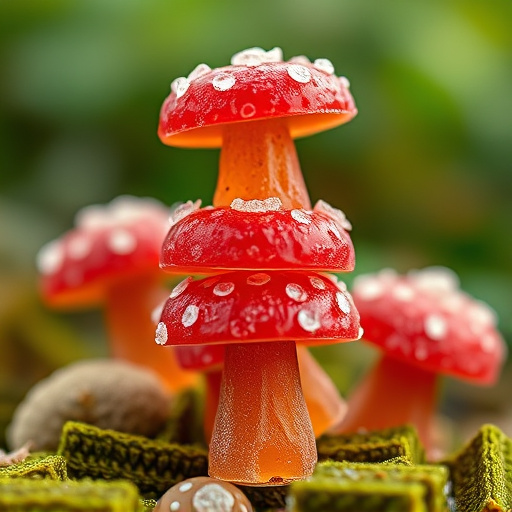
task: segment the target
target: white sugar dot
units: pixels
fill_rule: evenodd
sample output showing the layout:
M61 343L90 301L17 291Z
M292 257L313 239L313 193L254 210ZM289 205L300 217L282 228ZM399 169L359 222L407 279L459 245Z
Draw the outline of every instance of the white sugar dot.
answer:
M368 301L377 299L381 297L384 293L385 289L382 282L378 280L373 276L362 275L355 278L354 281L354 285L353 289L355 294L362 300Z
M351 306L349 301L345 295L341 292L337 292L336 295L336 300L338 305L342 312L348 315L349 314L351 310Z
M425 332L430 339L436 340L440 340L446 336L448 328L446 321L443 317L435 314L430 314L432 315L427 316L424 322L424 326Z
M216 483L207 484L202 487L195 493L192 501L193 509L198 512L232 512L235 503L235 499L232 493L231 493L220 485Z
M299 311L297 319L300 326L305 330L309 332L314 332L320 328L321 326L318 313L314 312L304 309Z
M170 510L173 512L175 512L179 510L180 508L180 503L177 501L173 501L170 505Z
M413 288L405 284L399 284L392 290L392 294L396 300L407 302L410 301L414 298L415 293Z
M166 323L160 322L157 327L155 337L155 342L160 345L164 345L167 341L168 337L167 328L165 324Z
M170 298L172 299L177 297L183 293L191 282L192 282L193 278L191 277L187 277L187 278L183 280L174 287L170 294Z
M484 352L488 353L492 353L496 345L496 341L494 337L490 335L485 335L481 340L481 347Z
M241 117L245 119L253 117L256 113L256 108L254 104L250 103L246 103L241 107L240 112Z
M226 73L221 73L213 78L212 83L215 90L223 92L228 90L232 88L236 82L236 80L234 76L230 74Z
M211 67L204 63L200 63L188 76L187 79L189 82L207 74L211 71Z
M213 290L213 294L217 296L226 296L232 293L235 287L234 283L230 282L221 282L216 285Z
M289 76L294 80L300 83L308 83L311 79L311 73L307 67L297 64L293 64L287 67L287 71Z
M199 308L195 305L189 305L185 310L182 316L182 323L184 327L189 327L191 326L197 321L199 312Z
M316 68L327 73L328 74L333 74L335 70L334 66L330 60L325 58L319 58L321 59L316 59L313 64L315 68Z
M231 202L230 207L232 209L238 211L256 213L264 213L268 211L279 211L282 207L282 203L280 199L276 197L270 197L263 200L250 200L246 201L240 198L236 198Z
M423 345L420 345L414 348L414 356L418 361L422 361L426 360L428 356L428 352L427 347Z
M303 288L299 285L295 283L290 283L286 285L285 290L288 297L298 302L303 302L307 299L307 295Z
M358 339L361 339L363 337L364 333L364 329L361 327L359 327L358 336L357 340Z
M311 217L303 210L297 209L295 209L291 211L291 215L294 220L300 223L305 224L310 224L311 222Z
M85 236L76 236L71 239L68 244L68 251L69 255L72 259L79 260L84 258L89 255L91 251L93 246L92 241L89 237Z
M113 253L120 255L124 255L132 253L136 249L137 245L137 241L134 235L128 231L123 229L116 229L110 233L107 241L107 245Z
M193 486L194 485L190 482L186 482L179 486L178 490L181 492L186 492L192 488Z
M310 276L309 278L311 285L315 288L320 290L324 290L326 287L325 282L321 279L317 277L313 276Z
M267 274L263 273L258 273L252 275L247 278L247 284L252 285L260 286L265 284L269 282L271 277Z
M343 76L340 76L339 79L340 84L345 88L350 88L350 82L347 77Z
M187 91L190 85L190 83L187 78L183 77L180 77L176 79L171 83L171 90L176 94L176 98L178 99L184 95Z
M242 503L239 504L240 512L248 512L247 507Z
M58 240L47 243L43 246L37 254L36 263L38 270L45 275L55 274L61 267L65 257L62 243Z

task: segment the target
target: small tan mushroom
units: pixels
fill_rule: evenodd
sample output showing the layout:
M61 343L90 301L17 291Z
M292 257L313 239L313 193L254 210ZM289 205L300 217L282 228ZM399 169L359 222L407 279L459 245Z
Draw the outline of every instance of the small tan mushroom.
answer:
M198 477L185 480L171 487L159 500L153 512L252 512L252 507L247 497L235 486L231 483L207 477Z

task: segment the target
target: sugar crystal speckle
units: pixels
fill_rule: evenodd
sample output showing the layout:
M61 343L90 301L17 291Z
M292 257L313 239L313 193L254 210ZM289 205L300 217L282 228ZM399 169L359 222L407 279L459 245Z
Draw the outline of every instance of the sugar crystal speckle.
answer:
M187 91L190 85L190 83L187 78L183 77L179 77L174 80L171 84L171 90L176 94L176 98L178 99L182 97Z
M302 65L298 64L291 64L287 69L288 75L294 80L300 83L308 83L311 79L311 74L310 70L306 67Z
M234 283L230 282L221 282L216 285L213 289L213 293L214 295L222 297L222 296L226 296L232 293L235 288L235 287Z
M318 330L321 326L319 317L318 312L314 312L306 309L303 309L299 311L297 318L299 325L306 331L310 332L314 332Z
M199 308L195 305L189 305L185 310L182 316L182 323L184 327L189 327L191 326L197 321L199 312Z
M167 328L165 324L166 323L160 322L157 327L156 329L155 338L155 342L160 345L165 345L166 341L167 343L168 335Z
M351 309L351 305L345 294L340 291L336 293L336 300L339 307L342 312L348 315L350 313Z
M177 297L183 293L191 282L192 282L193 278L191 277L187 277L179 283L174 287L170 294L170 298L172 299Z
M282 207L282 203L280 199L276 197L270 197L263 200L250 200L246 201L240 198L234 199L231 204L230 207L234 210L245 212L256 213L263 213L269 211L279 211Z
M305 210L299 209L293 209L295 210L291 210L291 215L293 219L297 222L304 224L308 224L312 223L310 215L307 214Z
M235 85L236 81L235 77L233 75L226 73L221 73L213 78L212 83L214 89L221 92L226 91L230 89Z
M314 67L320 70L325 72L330 75L334 73L335 69L332 63L329 59L323 58L319 58L321 59L316 59L313 63Z
M290 283L286 285L285 290L288 297L298 302L303 302L307 299L307 295L304 289L299 285L295 283Z

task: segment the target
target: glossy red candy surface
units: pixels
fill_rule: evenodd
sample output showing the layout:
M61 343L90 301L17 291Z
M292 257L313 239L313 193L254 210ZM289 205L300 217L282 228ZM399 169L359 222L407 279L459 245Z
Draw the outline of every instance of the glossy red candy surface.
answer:
M240 211L232 208L205 208L191 213L172 226L163 244L160 265L166 272L207 274L225 270L246 269L258 270L293 269L308 269L322 271L344 272L353 270L355 263L355 253L345 222L322 211L298 209L257 212Z
M163 345L193 345L287 340L306 341L313 343L324 343L354 340L360 337L359 316L348 293L342 283L336 284L329 277L311 272L285 271L271 272L237 271L188 282L186 286L182 286L179 294L173 293L165 304L157 330L156 342Z
M183 78L178 91L172 92L165 100L161 109L158 133L163 142L170 145L197 147L219 147L222 143L222 124L280 117L288 117L291 137L306 136L347 122L356 115L357 111L346 80L321 70L309 63L269 62L255 66L235 65L214 69L190 80Z

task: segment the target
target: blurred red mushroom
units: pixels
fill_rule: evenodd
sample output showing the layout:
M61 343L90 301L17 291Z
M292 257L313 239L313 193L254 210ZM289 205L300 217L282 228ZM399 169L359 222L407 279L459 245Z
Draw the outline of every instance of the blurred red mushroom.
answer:
M320 274L286 271L262 273L235 271L190 282L166 302L157 331L157 343L165 345L182 345L225 344L225 358L220 401L210 448L210 476L236 482L254 484L280 484L311 473L316 459L316 447L300 384L295 342L323 343L357 339L361 336L358 315L347 292L342 292L331 279ZM274 463L281 460L277 475Z
M161 244L169 226L169 210L156 200L124 196L120 196L105 206L95 205L84 208L76 215L75 228L60 238L44 246L38 254L37 263L41 275L40 286L43 300L51 307L69 310L96 306L104 303L108 330L108 339L112 356L151 368L158 373L167 387L173 391L190 385L197 379L193 373L183 371L176 362L173 351L160 351L152 343L154 328L150 313L162 298L163 288L161 284L165 276L160 270L158 264Z
M365 332L364 339L380 348L383 354L376 365L349 399L349 411L341 426L343 432L355 431L361 428L372 430L408 423L415 423L425 447L431 447L431 425L436 405L438 374L446 374L481 385L490 385L495 382L506 354L506 346L496 327L495 313L485 304L472 298L458 289L458 279L451 270L441 267L432 267L402 275L388 269L378 273L358 276L354 282L353 295Z

